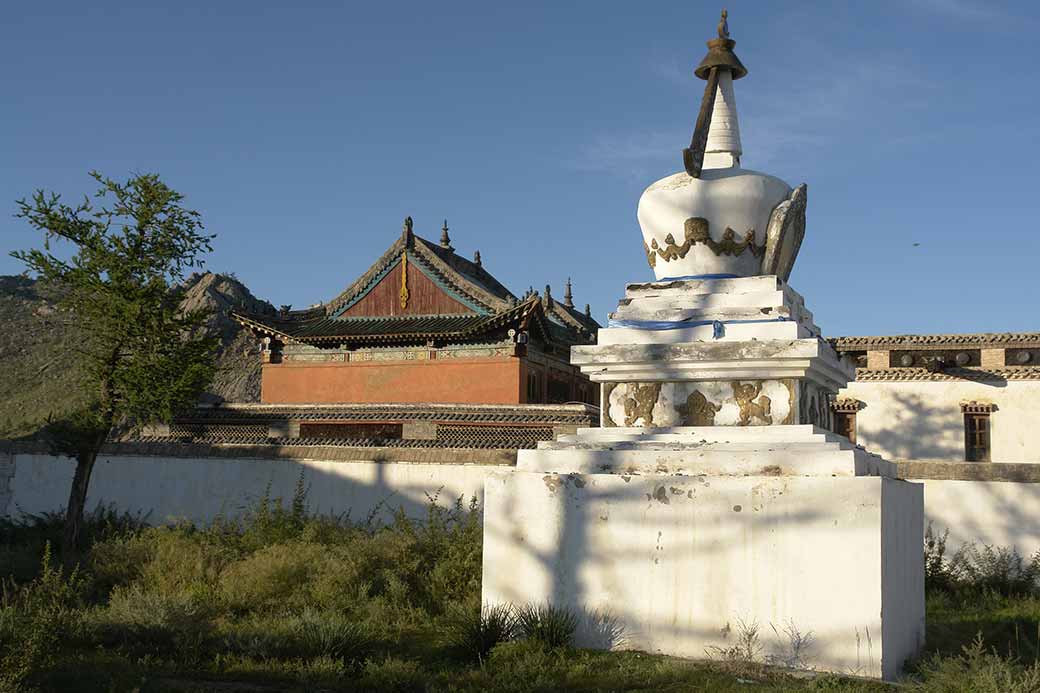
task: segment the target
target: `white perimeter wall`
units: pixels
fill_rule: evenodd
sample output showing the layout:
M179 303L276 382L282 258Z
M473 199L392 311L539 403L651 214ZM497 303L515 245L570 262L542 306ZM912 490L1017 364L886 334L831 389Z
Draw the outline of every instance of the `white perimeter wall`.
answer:
M151 456L104 456L98 459L90 484L87 508L92 510L99 503L114 504L118 510L147 513L151 524L184 519L204 524L221 514L232 517L253 506L270 486L270 497L290 500L302 473L308 491L306 501L311 512L341 514L349 511L352 519L362 520L375 511L385 516L401 507L413 517L424 516L428 503L427 494L437 497L440 505L451 505L461 496L466 504L473 495L483 504L483 479L492 466L457 464L388 463L282 459L214 458L167 458ZM3 494L4 483L0 478L0 515L54 511L66 507L74 466L72 460L36 454L14 454L8 466L0 465L0 477L8 475L8 494Z
M205 524L221 513L232 516L256 503L270 483L272 497L290 498L302 471L308 490L307 501L312 512L351 513L351 518L362 519L378 508L380 513L402 507L412 516L423 516L427 505L426 494L439 494L440 504L452 504L457 497L476 497L483 504L484 477L491 471L504 471L501 465L353 462L283 459L207 458L168 458L149 456L105 456L99 460L91 484L88 509L101 502L114 504L118 509L148 512L152 524L181 518ZM1014 546L1026 557L1040 549L1040 483L916 480L925 485L925 524L931 522L936 530L950 529L949 550L967 541L998 546ZM55 511L65 507L74 467L69 459L35 454L0 455L0 516Z
M933 531L949 530L947 555L964 543L973 542L995 546L1013 546L1027 559L1040 549L1040 483L970 481L966 480L924 480L925 492L925 526L932 522Z
M1000 383L963 381L866 381L850 383L840 394L861 401L864 406L856 414L857 444L890 460L926 460L965 461L964 422L960 406L961 401L977 401L997 404L997 409L991 415L992 461L1005 463L1040 462L1040 426L1038 422L1040 395L1040 382L1008 380Z

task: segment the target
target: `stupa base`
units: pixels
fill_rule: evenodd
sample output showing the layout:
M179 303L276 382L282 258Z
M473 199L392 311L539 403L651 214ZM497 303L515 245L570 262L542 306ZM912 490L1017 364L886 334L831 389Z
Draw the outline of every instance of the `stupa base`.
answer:
M917 653L924 637L924 575L921 542L923 487L893 478L883 460L874 470L856 469L856 454L810 426L780 426L767 429L790 439L755 443L734 428L643 431L644 435L618 431L583 432L569 443L542 444L556 449L522 451L518 469L492 474L485 484L483 588L484 603L551 603L583 614L577 642L585 646L616 647L695 658L719 656L739 643L743 632L755 628L762 660L789 666L891 679L897 677L905 660ZM592 447L601 471L570 473L564 462L588 454ZM663 453L660 472L647 471L643 454L633 468L633 447ZM800 452L821 461L798 469L780 448L803 445ZM728 472L735 456L753 454L755 462L738 472ZM672 459L682 445L675 438L685 439L687 463ZM714 432L719 444L705 446Z

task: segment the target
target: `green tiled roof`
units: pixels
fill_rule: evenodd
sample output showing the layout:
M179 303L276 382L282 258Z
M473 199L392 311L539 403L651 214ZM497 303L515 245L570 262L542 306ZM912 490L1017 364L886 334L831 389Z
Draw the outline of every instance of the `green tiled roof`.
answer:
M450 338L467 339L502 330L521 323L539 305L536 298L520 304L508 310L490 315L465 314L455 315L403 316L295 319L288 317L235 313L233 317L242 324L255 330L305 343L334 341L355 342L399 342L420 341L430 338Z

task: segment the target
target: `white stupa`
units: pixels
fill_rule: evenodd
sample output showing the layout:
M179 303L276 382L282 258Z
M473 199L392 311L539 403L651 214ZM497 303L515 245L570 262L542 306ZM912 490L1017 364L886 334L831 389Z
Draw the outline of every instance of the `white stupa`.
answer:
M555 603L583 613L582 642L693 657L732 646L742 625L757 625L765 654L774 662L892 679L920 646L924 636L923 487L895 478L895 466L831 432L833 398L854 374L822 338L802 298L786 283L805 232L806 188L740 167L742 154L733 83L747 72L735 55L724 16L696 75L708 82L690 149L684 150L684 169L649 186L639 201L638 216L655 281L629 284L607 328L599 330L596 345L572 347L571 361L601 387L601 425L520 452L516 469L489 477L485 485L483 595L485 603ZM812 635L808 646L796 647L798 636Z

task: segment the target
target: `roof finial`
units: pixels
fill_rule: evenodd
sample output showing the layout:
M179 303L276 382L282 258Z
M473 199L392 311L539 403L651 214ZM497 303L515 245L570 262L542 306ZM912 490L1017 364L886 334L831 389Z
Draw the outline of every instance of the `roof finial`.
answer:
M722 9L721 14L721 19L718 26L718 37L721 39L727 39L730 37L727 17L728 19L728 13L726 9Z
M450 230L447 224L447 220L445 218L440 241L440 246L445 249L453 251L448 231Z
M414 243L413 228L413 221L411 217L407 216L404 221L402 233L402 237L405 243L406 247L413 247Z
M564 304L566 307L573 308L574 306L572 292L571 280L568 276L565 287Z
M590 304L586 303L585 308L585 313L586 317L590 318L592 317Z
M481 255L479 250L475 250L473 261L478 267L482 267L481 260Z

